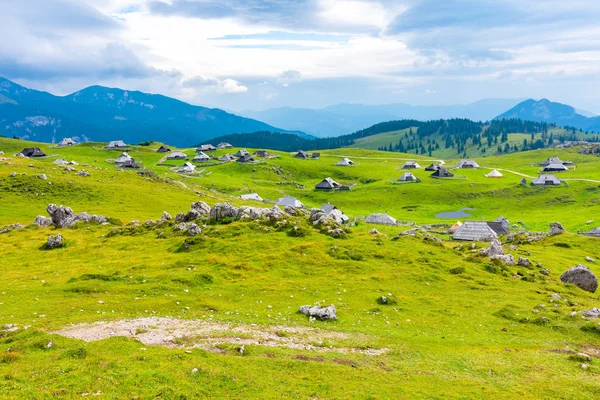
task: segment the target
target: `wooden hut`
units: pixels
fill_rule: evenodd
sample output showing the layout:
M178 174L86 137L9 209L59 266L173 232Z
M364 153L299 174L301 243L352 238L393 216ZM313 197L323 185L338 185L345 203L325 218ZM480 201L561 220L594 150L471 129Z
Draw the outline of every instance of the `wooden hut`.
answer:
M340 188L341 185L337 182L332 179L333 178L327 177L329 178L326 178L315 186L316 189L321 190L334 190Z
M454 175L444 168L442 167L439 168L439 169L430 175L430 177L438 179L452 178Z
M498 236L494 230L489 226L487 222L483 221L465 221L465 223L456 230L453 235L453 239L457 240L474 241L490 241L497 238Z

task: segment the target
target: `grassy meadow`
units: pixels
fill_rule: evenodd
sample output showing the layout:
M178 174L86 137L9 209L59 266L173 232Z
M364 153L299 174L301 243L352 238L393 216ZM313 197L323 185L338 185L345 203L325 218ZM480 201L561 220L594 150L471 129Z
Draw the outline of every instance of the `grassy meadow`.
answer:
M18 327L0 332L0 398L17 399L96 397L100 398L355 399L421 398L426 399L542 398L597 399L600 395L600 324L571 313L598 306L598 296L560 282L559 275L580 262L600 274L600 268L585 257L600 260L600 240L576 234L600 225L600 157L579 154L577 149L550 149L478 159L481 170L453 170L456 180L435 180L423 169L412 171L422 183L396 184L405 160L417 160L423 168L439 159L353 148L323 151L318 160L300 160L287 153L271 152L275 157L252 164L231 163L200 166L189 177L173 172L186 161L163 161L157 144L130 147L129 154L156 177L141 176L134 171L118 171L110 161L121 154L94 143L60 149L49 145L0 138L0 215L0 227L16 223L28 225L51 203L68 205L78 212L106 215L121 221L123 225L80 224L66 229L29 227L0 234L0 322ZM443 244L426 241L420 236L395 238L405 228L369 225L362 218L374 212L386 212L401 221L431 224L456 222L436 218L436 214L470 207L473 220L494 219L501 215L534 231L548 231L549 222L560 221L569 232L529 244L504 245L508 253L532 259L532 267L502 266L471 252L471 245L457 242L442 234ZM271 202L285 195L297 196L309 209L330 201L352 218L349 235L339 240L323 234L303 217L289 218L299 231L262 222L210 223L193 239L173 229L173 222L150 227L142 222L189 210L192 201L271 207L238 199L241 194L255 192ZM162 316L262 331L275 330L281 338L294 338L295 330L310 329L310 350L257 343L241 348L231 332L209 337L178 337L164 346L143 344L144 331L87 342L56 333L75 324L125 320ZM522 187L518 182L538 176L539 163L552 155L575 162L577 167L558 175L569 184L553 188ZM296 311L303 304L337 305L337 321L311 321ZM356 185L351 191L317 192L313 186L326 177ZM51 163L59 157L79 162L74 169L90 171L90 176L80 176ZM48 156L42 159L13 158L23 147L40 147ZM43 250L47 237L61 232L67 244L63 249ZM488 179L483 176L495 167L505 175L503 179ZM344 156L357 163L352 167L333 166ZM194 345L209 339L218 344L209 348ZM591 362L577 358L578 351L592 356ZM384 294L393 304L378 304L377 299ZM238 150L230 149L211 153L218 156ZM458 159L444 159L447 166L456 165ZM181 149L192 158L195 149ZM381 234L368 233L375 226Z

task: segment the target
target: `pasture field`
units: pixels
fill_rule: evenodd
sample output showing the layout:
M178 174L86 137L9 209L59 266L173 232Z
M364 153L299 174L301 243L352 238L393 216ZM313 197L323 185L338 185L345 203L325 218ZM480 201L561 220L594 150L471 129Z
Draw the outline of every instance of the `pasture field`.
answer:
M269 151L276 157L253 164L230 163L200 166L189 177L174 172L184 161L163 161L157 144L130 147L129 154L156 177L118 170L109 161L121 154L94 143L59 149L51 145L0 138L0 228L17 223L28 226L0 234L0 323L11 327L0 331L0 398L18 399L95 397L99 398L364 399L422 398L426 399L537 398L597 399L600 395L600 324L582 317L580 312L598 306L598 296L559 281L562 271L583 263L598 275L600 266L586 257L600 261L600 239L576 234L600 226L600 157L580 154L577 149L551 149L482 158L478 170L452 170L457 179L435 180L423 169L412 171L422 183L395 184L405 160L417 160L423 168L439 159L353 148L322 151L319 160L300 160L287 153ZM531 243L505 244L506 252L531 259L531 267L501 265L472 251L471 244L452 241L448 234L436 234L444 243L424 240L424 235L396 236L408 228L365 224L364 216L385 211L400 221L428 224L455 223L435 217L438 213L472 207L472 220L493 220L501 215L531 231L548 231L549 222L560 221L568 232ZM288 226L259 221L208 222L194 238L174 229L173 221L145 226L144 221L159 220L164 210L173 215L187 211L194 201L272 207L238 199L241 194L255 192L271 202L287 194L299 198L309 209L330 201L352 218L346 237L335 239L310 224L305 216L290 217ZM30 225L51 203L67 205L76 211L113 217L109 225L81 224L62 229ZM571 170L557 175L568 183L560 187L532 188L518 183L538 176L540 162L553 155L575 163ZM313 321L296 311L303 304L337 305L337 321ZM357 185L350 191L322 192L313 187L325 177ZM84 341L69 333L95 327L107 327L97 340ZM24 147L40 147L48 156L39 160L13 157ZM67 246L52 250L42 248L49 235L61 233ZM211 329L174 334L174 327L188 322ZM51 163L59 157L78 162L73 172ZM139 321L124 334L114 332L124 321ZM504 174L503 179L488 179L483 176L494 167ZM163 323L171 324L160 343L153 342ZM357 163L352 167L333 166L344 156ZM382 294L392 300L387 305L376 302ZM219 156L239 150L229 149L211 153ZM445 159L446 166L456 165L458 159ZM576 355L580 352L591 356L590 362ZM78 176L80 170L87 170L91 176ZM182 149L192 158L196 150Z

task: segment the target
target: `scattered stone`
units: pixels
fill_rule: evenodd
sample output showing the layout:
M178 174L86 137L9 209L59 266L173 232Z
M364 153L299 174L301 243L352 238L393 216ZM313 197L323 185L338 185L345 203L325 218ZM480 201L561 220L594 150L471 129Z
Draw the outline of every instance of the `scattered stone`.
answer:
M195 374L199 372L198 368L193 368L191 371L192 374Z
M489 258L492 259L496 259L502 262L503 264L508 265L513 265L516 263L512 254L508 254L506 255L500 255L492 257Z
M227 203L217 203L210 211L210 219L217 221L221 221L227 219L237 219L239 215L239 209Z
M426 234L423 239L423 241L436 243L437 244L443 244L443 242L441 239L434 235L430 234Z
M564 272L560 277L561 281L565 283L570 283L574 284L581 289L589 292L594 293L598 286L598 280L594 273L585 266L580 264Z
M529 258L519 257L517 263L517 265L525 267L529 267L531 264Z
M588 365L584 363L584 364L581 365L582 369L587 370L588 369Z
M373 228L373 229L369 231L369 234L374 235L379 235L380 233L377 229Z
M205 215L209 215L211 211L211 207L206 203L201 201L197 202L192 203L191 208L194 210L198 211L200 214Z
M35 225L39 227L47 227L51 225L52 225L53 222L51 218L43 216L37 216L34 221L34 225Z
M63 239L61 234L56 234L58 235L52 235L48 237L46 244L46 249L53 249L63 247Z
M543 270L540 270L540 272L542 275L549 276L550 274L549 270L545 269L541 269Z
M490 245L488 249L483 249L481 253L487 255L490 259L505 255L504 254L504 251L502 246L500 242L496 239L493 239L490 243ZM473 245L475 244L474 242Z
M7 330L16 328L18 326L15 324L4 324L3 327L4 330Z
M10 175L10 177L14 177L18 175L17 174L16 172L12 172Z
M550 296L554 299L560 299L562 298L559 294L555 293L554 293Z
M82 170L77 173L78 176L86 177L90 176L90 173L89 172L85 170Z
M37 177L42 180L46 181L47 180L47 176L44 174L38 174Z
M590 225L590 224L594 223L594 220L590 220L586 222L586 225Z
M187 233L188 235L193 236L199 235L201 232L201 230L197 224L193 223L191 223L188 228Z
M596 260L589 256L586 256L585 260L589 262L595 263L596 261Z
M585 310L581 311L581 314L586 318L594 319L600 317L600 309L599 309L595 307L589 310Z
M167 221L172 219L171 215L168 212L164 211L162 216L162 220L163 220Z
M331 305L327 307L314 306L304 305L299 308L299 312L311 317L323 320L336 319L336 309L334 305Z
M346 234L346 233L343 229L339 228L334 228L336 229L328 230L327 232L331 237L336 238L340 238L345 236Z
M550 236L553 236L561 234L565 232L567 232L566 231L560 222L552 222L550 225Z
M182 231L186 231L187 229L187 224L183 222L176 225L175 225L174 229L177 230Z

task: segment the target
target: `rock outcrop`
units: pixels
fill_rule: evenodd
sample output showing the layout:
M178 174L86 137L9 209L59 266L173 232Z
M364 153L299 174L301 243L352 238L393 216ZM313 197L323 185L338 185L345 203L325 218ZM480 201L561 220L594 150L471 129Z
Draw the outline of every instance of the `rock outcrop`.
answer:
M336 313L336 309L334 305L331 305L327 307L314 306L304 305L299 308L299 312L308 316L311 317L323 320L333 320L337 318Z
M553 236L561 234L565 232L566 231L560 222L552 222L550 225L550 236Z
M517 263L517 265L525 267L529 267L531 264L529 258L519 257Z
M58 228L63 228L72 226L75 223L79 221L85 222L104 223L108 222L109 218L107 217L95 215L90 215L85 212L75 214L70 207L62 206L58 206L54 204L50 204L47 208L47 211L54 225Z
M210 212L210 219L216 221L220 221L228 219L237 219L239 216L239 209L233 206L228 203L219 203L214 205Z
M34 221L34 225L35 225L39 227L47 227L51 225L52 225L53 221L51 218L43 216L37 216Z
M560 280L565 283L571 283L583 290L593 293L595 292L598 286L598 280L594 273L585 266L580 264L566 271L560 276Z
M192 223L188 226L187 233L188 235L193 236L199 235L201 233L201 229L200 228L197 224L193 223Z
M52 235L48 237L45 247L47 249L53 249L63 247L63 239L61 234L56 234L58 235Z

